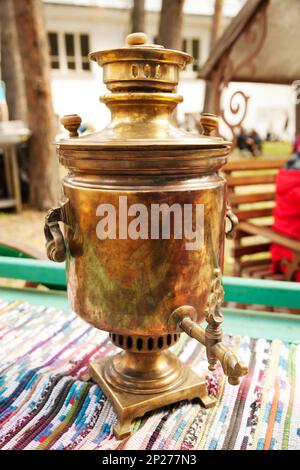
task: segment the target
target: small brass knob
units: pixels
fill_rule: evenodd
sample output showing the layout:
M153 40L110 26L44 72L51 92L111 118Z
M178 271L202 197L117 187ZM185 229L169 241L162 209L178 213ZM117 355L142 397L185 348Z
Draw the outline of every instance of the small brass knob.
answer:
M69 137L78 137L78 130L82 121L80 117L76 114L69 114L71 115L66 115L61 118L60 122L69 133Z
M133 46L142 45L147 43L148 38L146 34L142 32L137 32L135 33L130 34L126 37L126 41L129 46Z
M219 120L218 116L212 114L206 113L202 113L200 119L200 123L203 130L203 134L207 136L209 136L213 131L217 129L219 121Z

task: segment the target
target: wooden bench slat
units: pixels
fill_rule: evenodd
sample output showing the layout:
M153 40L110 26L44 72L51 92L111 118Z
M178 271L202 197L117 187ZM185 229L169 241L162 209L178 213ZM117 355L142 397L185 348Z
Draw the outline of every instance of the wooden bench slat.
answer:
M272 159L268 160L268 159L263 160L239 161L229 161L222 169L223 172L228 173L234 171L243 171L269 169L280 169L284 166L288 159L289 158L282 159Z
M254 272L259 272L263 274L264 273L271 272L271 260L269 260L269 262L262 265L258 265L247 268L246 269L250 274Z
M251 277L251 276L255 275L256 278L258 273L260 278L261 277L260 274L265 274L270 273L271 275L270 266L270 261L269 263L263 266L264 267L257 266L253 266L245 269L244 268L242 272L247 275Z
M251 277L253 277L263 279L283 280L284 277L283 274L281 274L273 273L270 269L267 268L263 270L256 270L254 269L250 272L244 274L246 274Z
M227 183L229 187L244 186L256 185L261 184L271 184L275 182L277 174L269 174L267 175L255 175L233 176L229 176L227 179Z
M267 278L270 279L282 280L284 277L284 275L279 273L273 273L271 270L271 263L269 262L270 263L260 266L255 266L248 268L246 268L243 272L249 276L254 276L263 279Z
M270 249L271 243L262 243L258 244L246 245L244 246L234 247L233 251L236 258L240 258L241 256L259 253L268 252Z
M235 194L233 193L229 194L229 200L232 206L238 205L240 204L253 203L267 201L274 201L275 199L275 191L270 191L268 192L262 193L240 194Z
M284 235L269 228L261 226L247 222L242 222L238 225L242 230L247 231L255 236L261 236L268 239L272 242L288 247L290 249L300 253L300 240Z
M236 240L244 238L256 236L257 235L254 235L248 231L245 231L239 228L244 222L241 222L238 226L236 230L235 238ZM260 227L262 227L270 229L272 228L272 225L268 224L269 225L260 225Z
M268 265L269 266L271 262L271 257L269 256L267 257L258 259L254 259L245 261L241 261L240 264L241 269L243 270L257 266L264 266Z
M251 219L265 217L272 216L274 208L270 207L270 208L255 209L243 210L235 210L235 213L238 218L240 222L243 221Z

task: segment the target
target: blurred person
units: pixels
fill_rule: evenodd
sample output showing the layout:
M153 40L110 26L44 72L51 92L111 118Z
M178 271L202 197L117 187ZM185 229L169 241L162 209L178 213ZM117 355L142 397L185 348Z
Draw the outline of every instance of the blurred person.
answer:
M252 142L251 141L252 154L255 156L261 155L262 151L262 140L257 131L253 129L249 136Z
M246 133L243 128L241 128L240 133L237 138L237 146L243 155L249 153L254 156L257 156L261 154L262 148L262 144L261 139L258 133L254 130L249 134Z
M269 130L268 129L265 140L268 142L276 142L280 140L278 135L277 135L271 131Z
M274 220L273 229L282 234L300 240L300 135L298 135L295 140L292 157L288 161L284 167L278 174L276 181L276 203L274 213ZM287 248L274 242L271 246L272 272L277 273L284 273L286 270L283 260L285 259L292 261L294 256L293 252ZM300 282L300 268L294 275L294 281Z
M268 130L266 136L265 140L268 142L271 142L272 140L272 134L270 130Z
M248 144L247 140L248 138L246 133L243 127L241 127L240 130L240 132L237 138L237 146L242 154L246 152L247 154L248 150Z

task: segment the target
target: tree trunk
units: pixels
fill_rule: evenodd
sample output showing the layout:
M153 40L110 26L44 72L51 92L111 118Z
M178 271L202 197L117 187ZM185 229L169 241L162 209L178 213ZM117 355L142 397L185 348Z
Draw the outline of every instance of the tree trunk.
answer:
M132 15L132 19L131 32L144 32L145 28L145 0L133 0Z
M16 27L14 17L14 9L13 0L1 0L1 80L5 81L6 91L6 99L8 106L10 120L21 120L26 122L27 118L26 101L24 85L24 79L18 43Z
M183 16L183 12L184 0L162 0L162 5L160 17L158 40L158 44L160 44L167 48L171 49L180 50L182 49L182 38Z
M224 0L215 0L215 4L214 13L212 21L211 35L210 42L210 51L211 51L216 42L221 35L223 31L223 16ZM215 113L216 111L214 108L214 101L215 97L213 95L213 84L210 80L206 80L205 95L204 102L204 106L203 108L205 112Z
M213 19L211 33L211 40L210 49L212 49L214 45L223 32L223 18L224 0L215 0L215 5Z
M59 178L58 163L55 153L54 141L56 129L51 95L50 80L50 66L47 37L43 21L42 0L28 0L24 1L14 0L15 18L18 35L19 46L25 80L25 89L28 111L28 124L33 136L30 140L30 159L29 166L30 188L30 203L35 207L41 210L48 208L58 201L59 189Z

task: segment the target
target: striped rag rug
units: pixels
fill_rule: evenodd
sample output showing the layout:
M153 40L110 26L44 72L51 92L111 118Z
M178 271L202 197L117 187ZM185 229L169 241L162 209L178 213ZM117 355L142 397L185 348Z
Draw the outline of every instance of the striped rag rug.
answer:
M204 348L195 341L184 335L172 350L197 372L205 375L210 393L217 397L217 406L208 410L202 408L198 402L184 402L157 410L134 422L134 435L120 442L113 435L112 430L116 417L110 404L96 384L89 380L88 369L89 360L116 353L115 349L109 342L107 334L88 325L74 314L47 307L36 307L20 301L9 303L0 300L0 448L9 450L16 449L88 449L110 450L167 449L240 449L244 450L263 449L300 449L300 346L280 341L255 340L248 337L227 336L226 340L245 363L249 365L250 372L237 387L230 386L224 378L220 367L214 373L208 372Z

